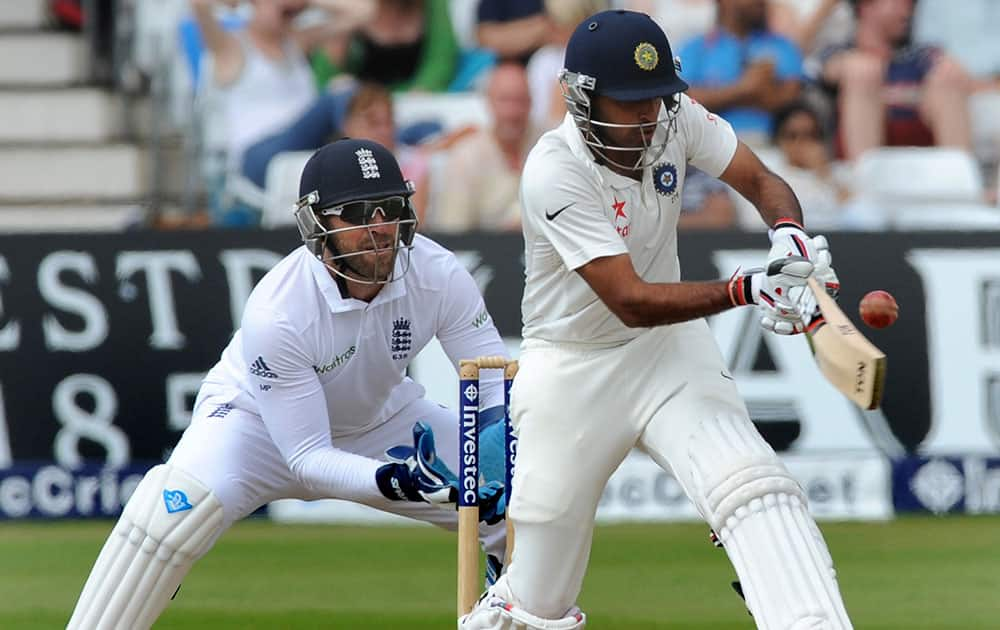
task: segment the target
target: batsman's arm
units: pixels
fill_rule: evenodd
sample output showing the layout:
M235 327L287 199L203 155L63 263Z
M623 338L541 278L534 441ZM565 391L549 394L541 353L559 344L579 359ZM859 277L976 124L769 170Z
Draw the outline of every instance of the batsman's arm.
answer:
M732 160L720 176L721 180L730 185L754 205L767 225L773 228L779 219L785 218L793 220L802 226L803 220L802 209L796 196L788 184L779 176L767 168L750 148L740 141Z
M629 255L624 254L594 259L578 268L578 272L607 306L628 327L644 327L681 322L715 314L735 306L726 281L666 283L649 283L642 280L636 273Z

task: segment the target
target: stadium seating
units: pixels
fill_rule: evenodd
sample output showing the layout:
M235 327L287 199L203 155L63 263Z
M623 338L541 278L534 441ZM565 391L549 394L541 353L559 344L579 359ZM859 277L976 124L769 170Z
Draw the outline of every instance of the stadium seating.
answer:
M869 222L870 227L892 227L898 229L939 229L1000 228L1000 212L984 203L985 193L982 173L972 154L958 149L935 147L883 147L866 152L855 164L853 182L857 197L852 204L852 214L863 223Z
M298 197L298 185L304 166L313 152L309 151L281 153L272 158L268 165L266 188L266 204L263 209L262 222L263 227L280 227L296 224L291 210Z

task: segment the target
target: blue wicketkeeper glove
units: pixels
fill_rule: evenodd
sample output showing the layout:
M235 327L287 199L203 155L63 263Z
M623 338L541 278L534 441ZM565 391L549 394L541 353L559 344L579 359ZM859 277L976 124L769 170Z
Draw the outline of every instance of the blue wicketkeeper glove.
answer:
M385 454L391 462L376 471L376 480L383 494L392 500L424 501L439 504L457 504L459 484L457 477L436 454L433 432L430 427L421 421L413 426L413 446L401 445L388 449ZM479 487L480 520L492 525L504 518L506 501L503 482L491 482Z
M395 446L385 452L391 462L382 466L375 471L376 482L382 494L391 500L404 500L437 504L456 503L458 490L456 476L437 458L431 428L419 421L413 428L413 446Z

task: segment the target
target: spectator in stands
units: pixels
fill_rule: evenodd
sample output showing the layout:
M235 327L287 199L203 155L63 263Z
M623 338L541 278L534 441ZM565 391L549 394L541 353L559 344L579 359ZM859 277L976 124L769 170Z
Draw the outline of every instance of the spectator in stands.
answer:
M353 3L348 0L252 0L253 13L244 29L229 32L220 26L215 17L216 0L189 0L212 61L211 89L219 99L224 130L227 180L226 189L238 199L234 202L218 202L212 210L214 223L231 226L255 224L259 217L232 186L243 162L244 153L251 145L288 127L306 115L316 116L316 106L327 118L332 117L332 101L324 98L317 104L318 94L305 53L316 41L367 17L362 3ZM329 9L335 19L313 28L302 30L295 29L295 19L308 7ZM227 0L223 3L234 7L239 2Z
M526 64L533 53L549 41L551 25L542 0L480 0L477 15L477 36L480 46L495 52L501 60Z
M440 176L441 188L429 210L428 230L438 232L460 232L472 230L520 230L519 184L521 168L528 151L538 136L530 121L531 99L525 68L514 62L505 62L493 70L487 88L486 96L493 120L492 127L468 135L454 144L449 153Z
M766 143L771 131L772 113L799 98L803 73L801 56L795 44L785 37L768 31L766 20L766 0L717 0L718 15L716 28L706 35L698 36L681 49L682 75L691 86L688 94L710 110L718 113L728 120L744 141L758 145Z
M834 230L841 227L841 208L851 194L844 183L846 178L842 167L832 161L819 115L805 103L797 102L776 113L772 143L780 149L781 159L771 168L787 182L799 199L807 225L816 230Z
M411 200L421 220L425 209L427 190L426 183L429 147L399 143L399 130L395 121L393 99L388 89L377 83L342 82L336 89L319 100L330 99L334 102L329 108L318 105L286 129L249 147L245 154L242 171L243 176L259 188L264 189L267 182L267 169L272 158L283 152L313 151L334 140L344 137L374 140L394 153L405 177L418 187ZM335 112L331 119L328 109Z
M663 28L675 52L696 36L702 35L712 30L716 20L716 0L624 0L624 8L649 14Z
M394 91L422 91L433 92L446 90L454 77L460 52L457 40L453 30L447 0L376 0L373 17L359 26L348 35L334 38L313 56L313 65L319 84L325 84L332 78L341 74L348 74L361 81L381 83Z
M542 129L550 129L561 123L566 111L560 85L557 78L564 64L566 44L576 27L587 17L609 8L609 2L605 0L545 0L545 8L551 23L547 44L533 53L527 65L528 79L531 91L533 124Z
M1000 89L1000 47L996 42L996 35L1000 30L1000 3L995 0L962 0L959 5L953 0L922 0L916 5L913 30L915 42L926 44L938 45L956 58L963 67L978 81L980 89Z
M770 0L768 8L768 23L771 30L787 37L796 44L803 55L807 56L831 46L842 44L849 41L854 32L854 17L849 0Z
M678 230L719 230L730 229L735 226L736 210L731 195L735 193L722 181L689 164L685 176L681 200L681 212L678 222Z
M838 94L838 153L851 161L870 148L881 146L949 146L971 149L971 137L968 103L971 81L964 69L940 49L932 46L913 44L910 39L913 0L852 0L857 19L857 33L853 44L832 48L822 54L822 81Z

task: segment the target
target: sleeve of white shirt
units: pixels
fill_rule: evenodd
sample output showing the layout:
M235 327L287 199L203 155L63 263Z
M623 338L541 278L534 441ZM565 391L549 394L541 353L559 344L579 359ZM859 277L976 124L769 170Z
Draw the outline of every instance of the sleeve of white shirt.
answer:
M684 138L688 162L713 177L719 177L728 166L736 152L738 142L737 137L730 124L718 115L708 111L705 107L685 94L681 94L681 104L678 119L678 132Z
M451 267L445 295L441 303L438 319L437 337L456 370L461 359L474 359L480 356L509 356L505 346L486 307L484 300L473 278L454 256L449 256ZM496 374L485 372L480 376L480 406L484 409L503 404L502 376L498 370Z
M533 151L523 170L521 194L523 210L522 220L531 222L532 230L550 243L559 255L568 269L574 270L597 258L629 253L626 246L603 208L600 184L595 173L585 164L578 160L565 148L565 152L555 150Z
M344 451L333 446L325 397L312 361L297 342L298 336L290 323L278 313L259 307L246 309L241 323L244 359L248 367L259 361L266 365L266 370L257 369L248 375L263 421L272 439L297 479L308 488L325 496L364 502L382 497L375 481L375 471L383 462Z

